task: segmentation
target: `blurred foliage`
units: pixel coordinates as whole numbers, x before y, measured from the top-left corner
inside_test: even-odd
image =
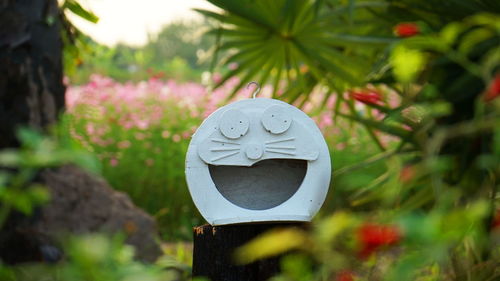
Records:
[[[99,17],[95,15],[95,14],[81,6],[79,2],[74,0],[64,0],[60,6],[61,10],[64,12],[67,10],[71,11],[74,14],[88,21],[93,23],[97,23],[99,21]]]
[[[206,57],[206,53],[213,44],[213,38],[204,34],[205,28],[208,24],[207,22],[179,22],[168,23],[157,35],[151,37],[149,41],[144,47],[146,53],[150,53],[152,57],[151,61],[155,63],[159,66],[165,61],[171,60],[177,57],[186,61],[191,68],[206,68],[209,62]]]
[[[21,143],[21,147],[16,149],[13,148],[0,150],[0,232],[9,226],[5,224],[10,215],[18,213],[31,218],[34,215],[35,209],[50,201],[50,195],[46,188],[36,180],[40,170],[67,164],[75,164],[91,172],[96,172],[100,170],[98,162],[92,155],[85,151],[76,149],[67,143],[57,141],[56,138],[43,136],[39,133],[29,128],[20,128],[17,132],[17,136]],[[0,259],[0,280],[28,280],[24,277],[19,277],[15,268],[3,265]],[[33,277],[39,278],[39,275],[33,275]]]
[[[270,4],[266,1],[247,1],[238,2],[222,1],[208,1],[224,10],[218,13],[204,10],[197,10],[208,17],[216,20],[220,23],[209,34],[215,34],[218,42],[216,52],[227,51],[225,56],[219,62],[223,64],[238,63],[240,67],[227,73],[216,87],[222,84],[231,77],[238,74],[242,75],[240,87],[253,80],[259,81],[262,85],[271,80],[274,87],[274,97],[278,92],[282,79],[286,79],[288,86],[287,95],[291,102],[311,92],[316,84],[321,82],[329,87],[331,91],[343,92],[348,86],[361,84],[370,73],[372,66],[387,43],[397,41],[391,36],[389,23],[373,19],[378,18],[367,10],[380,6],[381,2],[363,2],[349,1],[348,5],[339,5],[338,1],[274,1]],[[369,48],[359,48],[360,43],[371,47]]]
[[[72,40],[65,43],[65,72],[72,84],[82,84],[88,82],[91,75],[96,74],[110,77],[121,82],[147,80],[152,77],[167,79],[174,79],[178,81],[199,81],[202,73],[208,69],[209,60],[207,57],[208,51],[213,44],[213,40],[203,32],[206,22],[174,22],[167,25],[156,35],[150,37],[147,45],[137,47],[121,44],[111,47],[99,44],[80,32],[73,26],[67,23],[73,31]],[[66,34],[65,39],[70,37]]]
[[[67,236],[63,246],[65,254],[62,261],[52,265],[42,263],[22,264],[11,266],[4,265],[0,260],[0,280],[5,281],[56,280],[115,281],[147,281],[190,280],[190,259],[186,259],[184,248],[179,247],[160,258],[156,264],[144,264],[133,260],[134,252],[133,246],[123,244],[126,236],[119,234],[112,237],[101,234],[89,234],[78,236]],[[28,216],[32,215],[35,208],[47,203],[50,199],[50,195],[43,186],[36,182],[36,176],[41,169],[60,166],[66,164],[75,164],[91,172],[97,172],[101,169],[96,159],[86,151],[77,148],[63,136],[51,137],[44,136],[30,129],[25,128],[18,130],[18,137],[22,145],[20,149],[7,149],[0,151],[0,230],[10,212],[19,212]],[[184,263],[177,262],[182,259]]]
[[[246,63],[266,70],[256,59],[246,59],[269,44],[269,38],[287,35],[286,40],[276,41],[271,49],[287,48],[304,40],[302,36],[309,36],[314,26],[318,42],[306,44],[317,54],[339,49],[335,44],[323,46],[318,38],[336,39],[338,35],[347,33],[346,24],[361,33],[355,27],[369,26],[371,32],[392,39],[376,46],[371,46],[370,36],[359,35],[359,40],[353,46],[356,50],[350,51],[347,46],[340,48],[347,56],[361,57],[355,52],[371,53],[375,58],[364,60],[379,68],[375,75],[359,72],[356,76],[363,78],[364,84],[356,84],[333,70],[323,67],[313,86],[324,83],[327,88],[333,83],[347,85],[340,91],[327,91],[338,99],[333,116],[362,124],[382,152],[378,160],[391,161],[389,178],[381,183],[380,187],[398,175],[403,166],[413,163],[420,169],[420,165],[434,165],[432,170],[440,169],[444,176],[438,185],[468,184],[467,180],[459,183],[454,179],[465,174],[468,169],[477,184],[477,179],[486,180],[484,176],[494,171],[498,162],[493,161],[489,167],[471,167],[478,153],[495,155],[491,135],[498,126],[497,102],[485,103],[483,97],[498,70],[499,36],[499,15],[480,13],[484,11],[492,12],[500,10],[500,5],[486,1],[471,1],[476,4],[463,4],[458,7],[475,8],[476,15],[465,17],[461,9],[449,11],[451,20],[437,17],[438,10],[429,1],[422,5],[408,0],[403,2],[347,1],[278,1],[272,4],[262,1],[244,1],[238,4],[228,1],[209,1],[225,10],[219,13],[205,11],[201,12],[220,21],[221,45],[233,49],[229,61],[237,61],[241,68],[227,73],[227,77],[252,68]],[[296,82],[309,74],[314,75],[314,68],[323,63],[331,63],[327,58],[314,63],[314,55],[298,54],[284,57],[284,64],[270,65],[271,72],[260,72],[263,81],[272,76],[272,72],[287,72],[288,85],[301,86]],[[421,34],[410,38],[401,39],[391,35],[392,27],[400,21],[422,23]],[[382,98],[394,92],[401,98],[396,103],[386,100],[379,103],[353,96],[348,93],[364,87],[376,87],[374,92]],[[378,135],[388,135],[393,138],[392,147],[381,144]],[[291,75],[293,58],[298,64],[298,69],[305,69],[302,75]],[[395,10],[401,12],[389,23],[383,13],[392,14]],[[305,100],[312,91],[308,88],[300,88],[304,91],[300,98]],[[362,103],[368,108],[360,113],[354,103]],[[286,91],[281,98],[293,100],[294,94]],[[455,166],[447,165],[442,161],[455,161],[464,165]],[[324,14],[330,15],[325,26],[315,26],[324,21]],[[403,197],[414,192],[410,189],[398,195]],[[336,10],[345,11],[350,8],[351,13],[335,14]],[[243,84],[256,77],[250,76],[241,80]],[[308,32],[294,34],[295,27]],[[419,177],[431,176],[419,169]],[[303,21],[296,13],[304,14],[308,21]],[[477,142],[478,148],[470,148],[473,140]],[[383,49],[385,56],[376,61]],[[345,64],[341,69],[348,68],[353,64]],[[339,20],[346,20],[345,24],[338,24]],[[253,38],[244,41],[244,35]],[[378,120],[373,111],[380,113]],[[438,199],[440,195],[436,194],[432,199]]]
[[[392,224],[366,222],[369,217],[353,213],[337,212],[316,222],[313,231],[307,232],[303,230],[290,228],[266,233],[237,250],[235,254],[235,261],[241,264],[249,263],[258,259],[293,251],[282,259],[282,274],[270,279],[274,281],[323,280],[478,280],[497,280],[500,276],[498,265],[500,257],[500,244],[497,236],[489,236],[480,221],[489,215],[488,202],[477,202],[465,208],[434,210],[427,213],[378,213],[377,217],[390,220]],[[492,246],[488,258],[481,257],[480,248]],[[496,235],[500,235],[500,228]]]
[[[500,278],[500,214],[499,210],[500,145],[500,2],[490,0],[400,0],[307,0],[241,0],[208,0],[222,10],[215,11],[198,10],[212,21],[206,34],[214,37],[215,46],[198,33],[201,26],[173,24],[143,48],[120,46],[113,48],[99,46],[82,36],[75,37],[66,53],[68,72],[74,82],[84,83],[91,73],[102,73],[123,81],[152,78],[198,79],[207,62],[192,76],[192,70],[200,59],[212,58],[211,68],[224,74],[213,81],[216,90],[239,77],[227,99],[231,99],[242,86],[253,80],[271,89],[272,95],[301,107],[313,115],[330,111],[326,118],[336,123],[323,129],[333,155],[333,187],[312,231],[286,229],[268,233],[236,251],[235,261],[242,264],[273,255],[290,253],[282,259],[282,274],[272,280],[495,280]],[[143,150],[168,144],[165,148],[174,166],[157,166],[174,174],[182,170],[176,160],[182,160],[186,143],[170,142],[170,135],[186,131],[201,114],[183,118],[188,112],[168,104],[173,116],[164,121],[169,130],[159,127],[144,132],[139,124],[131,130],[106,132],[102,136],[114,135],[123,136],[117,141],[129,141],[130,152],[117,150],[107,157],[108,150],[95,145],[90,148],[106,156],[104,170],[115,172],[114,165],[129,165],[139,173],[151,172],[145,165],[166,160],[159,152],[154,160]],[[169,220],[173,227],[186,227],[193,223],[189,216],[180,216],[169,209],[188,197],[173,190],[165,191],[172,201],[157,203],[159,217],[169,214],[188,220]],[[162,198],[155,191],[146,196],[144,191],[151,181],[133,183],[132,194],[150,204],[148,200]],[[64,125],[85,137],[92,137],[87,123],[72,120]],[[104,112],[96,111],[87,115],[96,123],[114,115],[120,116],[119,109],[111,107]],[[111,279],[122,278],[119,272],[108,269],[101,273]],[[130,186],[131,172],[115,177]],[[312,103],[319,91],[320,103]],[[172,175],[172,184],[178,185],[178,178]],[[152,173],[153,181],[163,178]],[[111,254],[105,259],[114,262]],[[93,265],[99,273],[100,265]]]
[[[30,129],[26,128],[20,128],[17,133],[22,145],[20,149],[5,149],[0,151],[0,230],[7,218],[12,211],[16,211],[28,216],[32,214],[35,207],[39,206],[48,201],[50,196],[44,187],[35,181],[35,179],[40,169],[54,167],[66,164],[76,164],[92,172],[97,172],[100,168],[95,158],[88,153],[82,150],[77,150],[73,148],[57,142],[53,139],[45,137]]]
[[[162,238],[169,240],[190,240],[192,236],[192,226],[200,224],[202,220],[190,197],[185,180],[184,167],[184,160],[190,137],[202,119],[204,106],[207,102],[203,86],[194,83],[178,84],[172,81],[166,82],[159,79],[153,79],[135,84],[131,83],[123,84],[108,78],[94,75],[89,83],[78,87],[70,87],[67,92],[67,112],[61,116],[59,127],[60,135],[69,142],[88,151],[97,157],[102,165],[102,175],[113,188],[127,193],[135,204],[145,210],[156,218]]]
[[[151,35],[146,46],[131,46],[120,44],[111,47],[99,44],[83,33],[68,19],[67,13],[72,13],[92,23],[98,23],[99,17],[83,6],[80,1],[72,0],[60,1],[60,19],[62,26],[61,33],[64,45],[63,53],[65,72],[72,84],[82,84],[88,82],[91,75],[96,74],[111,77],[120,82],[146,80],[152,77],[168,79],[175,79],[179,81],[199,81],[202,73],[208,69],[209,57],[209,50],[213,44],[213,40],[204,33],[208,22],[187,22],[179,21],[168,24],[156,35]]]
[[[327,206],[312,233],[290,230],[267,234],[246,246],[236,253],[237,261],[246,262],[298,248],[303,254],[295,254],[283,260],[283,274],[275,280],[403,280],[494,280],[498,279],[499,250],[496,211],[499,207],[500,158],[498,137],[500,128],[500,2],[485,0],[455,1],[354,1],[259,1],[208,0],[223,10],[219,12],[199,10],[205,15],[219,22],[211,32],[217,40],[217,64],[227,67],[229,63],[237,63],[239,67],[227,73],[215,87],[222,85],[232,76],[238,75],[242,78],[237,88],[252,80],[272,84],[274,96],[302,106],[307,105],[317,88],[325,90],[324,104],[333,96],[335,100],[332,116],[337,126],[354,136],[333,152],[333,189],[327,199]],[[338,212],[347,207],[351,212]]]
[[[110,237],[100,234],[88,234],[80,236],[68,238],[65,244],[66,254],[64,260],[54,265],[38,264],[28,264],[9,267],[0,267],[0,274],[1,280],[10,281],[28,281],[41,280],[56,281],[70,280],[79,281],[173,281],[190,280],[190,267],[179,263],[166,256],[160,258],[156,264],[144,264],[133,260],[134,251],[133,247],[124,244],[124,239],[122,235],[117,235]]]

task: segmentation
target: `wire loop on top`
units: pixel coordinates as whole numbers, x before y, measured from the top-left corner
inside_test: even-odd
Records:
[[[255,84],[257,88],[256,89],[253,93],[252,96],[253,99],[255,99],[257,94],[259,93],[261,88],[260,87],[259,83],[258,83],[254,81],[250,82],[249,82],[246,87],[248,90],[251,84]]]

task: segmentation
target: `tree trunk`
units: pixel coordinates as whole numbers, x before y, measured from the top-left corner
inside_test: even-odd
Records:
[[[64,107],[64,98],[65,88],[63,84],[62,51],[62,42],[60,36],[59,10],[56,0],[0,0],[0,131],[0,149],[8,147],[15,147],[19,145],[15,135],[16,129],[20,126],[27,126],[41,130],[54,123],[60,110]]]
[[[128,243],[136,245],[136,257],[145,261],[154,261],[161,251],[155,240],[156,228],[154,219],[133,205],[128,197],[111,189],[106,183],[99,180],[75,167],[61,167],[63,168],[42,171],[37,179],[48,188],[52,195],[52,201],[42,208],[33,216],[28,218],[16,213],[12,214],[0,231],[0,261],[11,264],[32,261],[56,261],[61,257],[61,253],[54,245],[59,233],[81,233],[97,231],[115,232],[124,230],[128,235]],[[56,0],[0,0],[0,149],[20,147],[16,135],[16,130],[23,125],[42,132],[57,121],[58,114],[64,109],[64,101],[65,87],[63,83],[62,49],[60,11]]]
[[[63,108],[65,88],[62,81],[62,44],[60,36],[59,10],[57,0],[0,0],[0,149],[18,147],[19,143],[16,137],[16,130],[22,126],[28,126],[40,131],[50,125],[55,123],[58,112]],[[13,263],[36,260],[41,258],[39,237],[32,232],[30,227],[37,218],[27,218],[15,212],[8,219],[0,233],[0,259],[8,263]]]

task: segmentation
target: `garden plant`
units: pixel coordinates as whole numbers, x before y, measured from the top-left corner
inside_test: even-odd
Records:
[[[236,251],[233,260],[240,265],[284,253],[281,263],[282,273],[271,279],[275,281],[350,280],[443,280],[488,281],[500,279],[500,2],[492,0],[306,0],[207,0],[220,9],[197,11],[206,17],[205,36],[197,42],[203,46],[204,59],[211,58],[209,73],[206,60],[202,69],[196,69],[194,58],[183,52],[183,75],[169,71],[175,64],[171,53],[169,62],[159,63],[161,38],[140,51],[124,48],[120,52],[86,42],[78,31],[67,33],[66,63],[68,78],[66,109],[53,131],[56,140],[43,138],[29,130],[19,131],[22,149],[0,152],[0,166],[8,166],[9,173],[0,173],[0,228],[8,212],[14,210],[27,214],[49,199],[42,186],[22,188],[39,168],[74,162],[99,173],[116,189],[126,192],[136,204],[154,216],[164,241],[190,241],[192,227],[204,223],[189,197],[184,176],[184,158],[190,138],[203,119],[219,107],[235,100],[250,98],[252,92],[244,87],[255,80],[263,87],[260,96],[279,99],[301,108],[316,121],[329,145],[332,161],[332,182],[325,204],[309,229],[281,229],[264,234]],[[123,245],[122,236],[91,235],[70,238],[65,246],[69,258],[54,266],[43,265],[10,267],[0,264],[0,280],[25,280],[43,274],[50,280],[181,280],[189,278],[189,259],[180,247],[177,254],[184,264],[165,254],[154,266],[133,261],[132,248]],[[77,11],[90,20],[96,20],[76,2],[66,0],[63,7]],[[91,63],[92,55],[85,55],[86,48],[97,48],[108,61]],[[126,70],[136,58],[138,71]],[[87,78],[78,72],[79,66],[85,73],[96,71]],[[113,64],[119,56],[123,67]],[[116,51],[124,56],[109,55]],[[186,82],[196,76],[198,81]]]
[[[242,85],[252,80],[273,81],[273,96],[306,105],[315,89],[323,89],[325,102],[334,96],[333,121],[347,120],[362,127],[377,148],[369,158],[341,168],[335,162],[341,162],[332,146],[334,163],[332,196],[334,213],[317,222],[314,232],[307,234],[297,230],[285,230],[262,237],[242,248],[236,256],[241,263],[295,249],[304,250],[283,260],[283,274],[275,280],[407,280],[494,280],[499,278],[498,212],[499,138],[500,26],[499,21],[500,4],[490,1],[276,1],[271,4],[265,1],[210,1],[224,12],[199,11],[217,22],[211,33],[215,34],[222,64],[238,62],[239,67],[227,73],[216,86],[235,75],[240,75]],[[347,183],[356,181],[354,174],[371,166],[379,167],[371,171],[378,176],[362,186]],[[356,146],[348,143],[346,148],[356,151]],[[281,86],[284,79],[286,83],[283,93]]]

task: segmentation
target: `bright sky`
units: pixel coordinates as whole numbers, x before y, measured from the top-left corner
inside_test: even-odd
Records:
[[[77,27],[100,43],[108,45],[113,45],[119,42],[126,43],[130,45],[141,45],[146,43],[149,34],[156,34],[166,24],[179,19],[193,19],[202,18],[199,14],[191,10],[193,8],[201,8],[215,10],[214,6],[204,0],[80,0],[81,5],[94,12],[100,19],[98,23],[94,24],[86,21],[69,13],[68,15]]]

